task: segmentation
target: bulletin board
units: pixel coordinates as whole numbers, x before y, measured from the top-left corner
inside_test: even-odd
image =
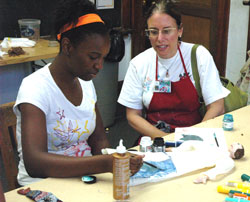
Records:
[[[95,0],[99,15],[100,15],[105,22],[106,24],[109,28],[116,27],[120,27],[121,25],[121,1],[123,0],[113,0],[115,1],[109,0]],[[112,9],[112,4],[115,7],[113,8]],[[105,4],[106,3],[108,4]]]

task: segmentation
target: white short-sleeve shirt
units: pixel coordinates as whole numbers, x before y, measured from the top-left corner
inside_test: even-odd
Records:
[[[78,106],[74,106],[64,95],[51,76],[48,64],[44,67],[25,78],[23,80],[19,90],[14,108],[14,111],[17,117],[17,130],[18,150],[20,158],[18,177],[18,181],[22,186],[38,180],[38,178],[31,178],[26,171],[23,160],[21,140],[21,114],[17,106],[22,103],[29,103],[37,107],[43,111],[46,117],[47,136],[48,146],[48,152],[61,155],[74,156],[91,156],[91,149],[88,144],[87,141],[89,137],[94,131],[96,124],[96,116],[95,112],[96,94],[92,81],[84,81],[79,79],[82,88],[83,96],[82,103]]]
[[[156,71],[156,53],[153,48],[149,48],[131,60],[124,80],[121,92],[118,99],[119,103],[129,108],[141,110],[144,106],[148,108],[152,98],[153,94],[153,90],[155,85]],[[211,54],[209,52],[204,46],[200,45],[197,49],[196,53],[197,59],[197,66],[200,78],[200,84],[204,101],[206,105],[210,104],[215,101],[225,97],[230,93],[220,82],[219,74]],[[164,79],[166,76],[166,71],[168,70],[169,77],[170,81],[174,82],[179,81],[181,77],[183,77],[185,73],[181,60],[179,52],[177,52],[173,57],[168,59],[158,58],[158,79]],[[193,84],[195,84],[192,71],[191,62],[191,51],[194,44],[183,42],[181,42],[180,47],[181,52],[183,57],[186,68],[189,75]]]

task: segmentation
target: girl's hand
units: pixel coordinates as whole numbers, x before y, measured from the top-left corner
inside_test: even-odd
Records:
[[[143,161],[144,155],[139,155],[131,154],[130,161],[130,166],[131,176],[132,176],[139,171],[143,163]]]

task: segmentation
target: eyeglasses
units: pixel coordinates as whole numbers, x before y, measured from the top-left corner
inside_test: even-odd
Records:
[[[174,31],[175,30],[177,29],[173,27],[167,27],[169,28],[165,28],[161,30],[155,29],[150,28],[152,29],[146,29],[145,31],[147,36],[153,38],[158,36],[160,31],[161,33],[164,37],[170,36]]]

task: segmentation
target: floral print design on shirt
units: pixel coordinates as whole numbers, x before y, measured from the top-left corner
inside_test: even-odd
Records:
[[[60,120],[63,118],[65,118],[64,111],[63,109],[61,112],[60,108],[58,112],[55,113],[60,116]]]
[[[73,145],[66,150],[65,151],[63,154],[67,156],[72,156],[81,157],[85,156],[85,153],[88,152],[90,153],[91,149],[87,143],[86,141],[82,141],[84,142],[77,143]]]
[[[59,120],[55,121],[57,122],[56,128],[55,126],[54,129],[52,144],[54,150],[59,151],[57,150],[63,151],[64,156],[65,155],[72,156],[84,156],[84,154],[86,150],[90,151],[91,149],[85,140],[86,139],[82,136],[86,133],[87,135],[90,131],[88,129],[88,120],[85,121],[85,123],[84,128],[80,127],[77,120],[71,121],[73,120],[67,120],[64,114],[64,110],[59,110],[59,111],[55,113],[58,115]]]

